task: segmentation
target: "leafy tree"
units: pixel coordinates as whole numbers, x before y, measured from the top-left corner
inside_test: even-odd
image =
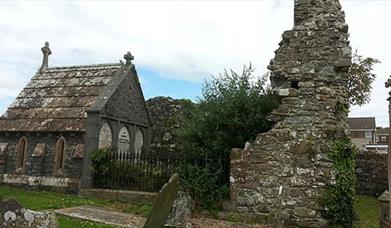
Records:
[[[229,154],[232,148],[242,148],[247,141],[255,137],[257,133],[267,132],[273,124],[266,120],[266,116],[279,104],[278,98],[272,94],[265,84],[266,80],[266,76],[254,78],[252,75],[254,71],[250,63],[250,67],[244,66],[242,74],[237,73],[232,70],[226,71],[218,77],[212,77],[212,79],[204,82],[202,89],[202,95],[192,112],[184,122],[180,134],[184,140],[184,146],[186,150],[200,154],[207,154],[222,153]]]
[[[353,62],[349,72],[349,82],[348,86],[349,94],[349,103],[352,105],[356,105],[361,106],[368,103],[370,100],[370,95],[372,88],[372,84],[376,77],[376,74],[372,73],[374,64],[381,62],[375,58],[367,57],[365,58],[357,53],[357,50],[353,56]]]

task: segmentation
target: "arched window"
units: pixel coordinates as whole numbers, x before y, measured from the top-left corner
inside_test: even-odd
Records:
[[[143,132],[139,129],[138,129],[135,135],[135,140],[134,149],[136,154],[140,154],[142,151],[142,150],[144,143],[144,137]]]
[[[122,127],[120,131],[119,130],[118,141],[118,150],[121,152],[129,152],[130,146],[130,135],[128,129],[126,127]]]
[[[58,174],[58,173],[62,171],[64,167],[64,158],[66,146],[66,142],[64,137],[60,137],[57,141],[56,146],[55,159],[55,163],[54,172]]]
[[[106,123],[108,122],[104,123],[100,130],[99,135],[99,143],[98,147],[99,149],[104,148],[110,148],[112,145],[112,132],[110,127],[108,123]]]
[[[17,169],[23,169],[27,158],[27,141],[26,137],[23,137],[19,139],[17,147],[18,156],[17,159]]]

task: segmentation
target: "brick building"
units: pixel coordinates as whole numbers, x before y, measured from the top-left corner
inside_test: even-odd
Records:
[[[378,127],[377,129],[376,127],[376,144],[384,145],[388,145],[389,141],[389,129],[390,131],[389,127],[385,128]]]
[[[58,67],[48,67],[48,57],[51,53],[47,42],[42,49],[44,55],[42,66],[16,99],[8,108],[5,114],[0,117],[0,182],[11,184],[58,187],[76,190],[80,187],[91,187],[91,164],[90,153],[98,148],[107,147],[114,147],[131,152],[140,153],[143,147],[148,144],[150,121],[135,67],[132,63],[133,57],[129,52],[124,56],[127,63]]]
[[[364,147],[366,146],[364,145],[371,145],[376,143],[376,124],[375,117],[356,117],[352,118],[348,118],[349,125],[351,134],[351,139],[354,144],[360,149]]]

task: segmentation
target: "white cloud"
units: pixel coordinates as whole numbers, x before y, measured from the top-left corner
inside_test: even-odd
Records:
[[[0,2],[0,103],[7,97],[16,96],[41,63],[40,48],[45,40],[49,40],[53,53],[50,57],[49,65],[90,64],[94,63],[117,62],[128,49],[133,52],[137,67],[147,68],[157,72],[164,77],[195,81],[201,81],[210,74],[216,75],[225,68],[241,69],[242,65],[251,62],[258,68],[258,73],[263,73],[281,39],[282,32],[291,28],[293,23],[293,1],[264,1],[125,1],[95,2],[90,1],[52,2],[45,1],[33,2]],[[377,116],[379,124],[386,125],[385,113],[387,113],[386,90],[383,84],[389,74],[386,68],[391,60],[391,53],[387,44],[390,33],[385,26],[391,19],[391,1],[359,1],[343,0],[343,4],[351,30],[353,48],[358,47],[361,54],[379,58],[383,63],[375,69],[379,79],[374,84],[373,102],[365,107],[353,109],[352,115]]]

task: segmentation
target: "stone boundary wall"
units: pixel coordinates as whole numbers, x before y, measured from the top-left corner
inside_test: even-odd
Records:
[[[380,153],[364,151],[360,151],[357,155],[356,162],[357,191],[358,195],[359,194],[371,196],[378,196],[384,192],[388,188],[387,171],[387,153]]]
[[[33,176],[13,174],[4,174],[0,176],[0,185],[6,185],[20,187],[29,188],[39,190],[48,190],[46,189],[54,190],[62,192],[76,193],[79,188],[79,184],[80,180],[76,178],[51,177],[49,176]]]

